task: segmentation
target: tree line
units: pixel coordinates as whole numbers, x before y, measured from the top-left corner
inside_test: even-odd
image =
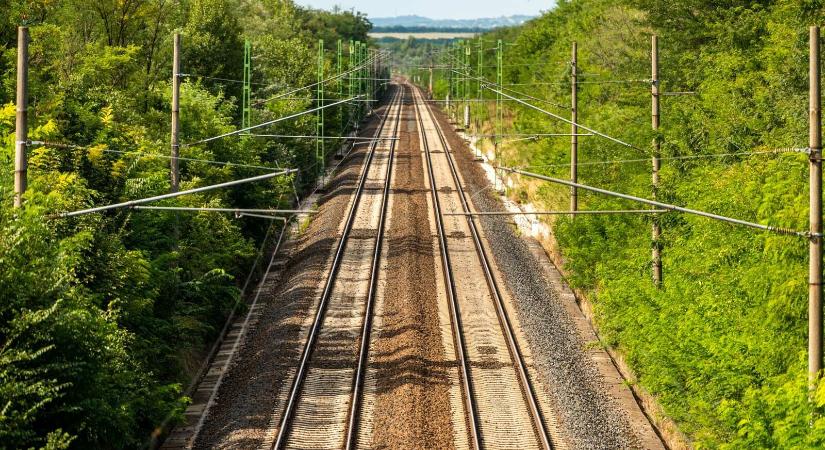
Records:
[[[571,43],[578,42],[579,122],[632,144],[634,149],[592,136],[579,137],[579,182],[650,199],[652,140],[663,141],[659,201],[799,231],[808,228],[808,160],[803,152],[773,152],[777,149],[806,147],[808,136],[808,25],[823,23],[823,2],[804,0],[756,1],[654,0],[559,0],[552,10],[522,26],[498,30],[483,35],[486,50],[483,78],[496,82],[495,49],[498,38],[504,41],[503,83],[510,95],[569,118]],[[553,220],[553,234],[571,284],[591,299],[605,343],[621,351],[638,377],[633,381],[652,394],[697,448],[822,448],[825,444],[825,387],[809,393],[806,370],[807,310],[807,246],[804,238],[775,235],[683,215],[663,214],[661,220],[665,286],[658,290],[651,281],[650,215],[559,216]],[[499,164],[561,178],[570,177],[570,137],[512,141],[505,137],[498,152]],[[505,134],[570,133],[570,125],[533,110],[505,101],[503,124]],[[538,210],[566,210],[569,206],[569,188],[522,178],[507,194],[517,200],[533,202]],[[650,38],[659,35],[661,90],[684,94],[661,97],[661,130],[651,131]],[[634,209],[641,205],[579,190],[580,209]],[[471,122],[481,119],[479,132],[495,134],[494,101],[473,109]],[[436,96],[443,99],[450,87],[446,72],[437,70]],[[471,40],[473,77],[476,73],[477,40]],[[472,99],[477,96],[477,81],[470,81]],[[495,93],[485,89],[484,99],[495,100]],[[490,139],[481,144],[493,153]]]
[[[244,40],[253,42],[253,124],[314,107],[313,91],[301,91],[271,102],[256,101],[317,80],[317,39],[325,39],[325,74],[334,74],[336,40],[367,42],[371,25],[361,13],[314,10],[297,6],[290,0],[82,0],[69,2],[12,0],[0,3],[0,267],[0,448],[143,448],[153,430],[167,418],[179,419],[188,401],[182,394],[240,295],[240,289],[266,236],[276,236],[269,221],[234,218],[228,214],[122,210],[67,219],[51,219],[52,214],[161,194],[169,191],[169,160],[155,155],[168,155],[173,32],[182,35],[181,139],[184,144],[239,128],[243,65]],[[295,193],[314,183],[315,143],[299,139],[273,140],[235,137],[181,148],[182,190],[263,174],[260,167],[303,169],[302,174],[236,188],[180,197],[160,203],[167,206],[243,208],[291,208]],[[23,209],[12,209],[15,112],[16,26],[27,25],[30,30],[29,139],[72,145],[29,147],[29,185]],[[273,134],[314,135],[314,117],[304,116],[266,129]],[[327,113],[327,126],[337,130],[347,118],[346,110]],[[214,164],[207,161],[232,162],[238,166]]]

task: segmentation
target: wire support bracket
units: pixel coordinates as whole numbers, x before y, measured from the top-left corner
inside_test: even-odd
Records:
[[[633,201],[672,211],[685,213],[699,216],[719,221],[762,230],[772,232],[780,235],[797,236],[808,238],[808,239],[822,237],[808,231],[800,231],[787,228],[761,224],[702,211],[679,206],[617,192],[582,184],[529,172],[507,167],[499,167],[498,170],[538,179],[554,183],[573,187],[627,200]]]
[[[286,175],[298,172],[298,169],[285,169],[279,172],[275,172],[248,178],[241,179],[187,190],[169,193],[151,197],[91,208],[75,211],[58,213],[47,216],[48,219],[65,218],[84,215],[120,208],[130,208],[142,204],[177,197],[182,195],[198,193],[253,182],[266,180],[274,177]]]

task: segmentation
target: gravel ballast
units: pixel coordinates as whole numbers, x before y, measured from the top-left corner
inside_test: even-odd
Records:
[[[459,386],[458,368],[449,321],[429,188],[411,90],[407,91],[399,130],[378,284],[358,438],[358,448],[467,448],[465,419]],[[597,449],[664,448],[604,351],[595,345],[596,336],[539,243],[518,233],[510,216],[484,216],[477,219],[494,274],[499,285],[541,407],[558,448]],[[194,448],[269,448],[311,324],[364,160],[367,146],[361,145],[344,160],[318,204],[318,212],[303,233],[289,241],[271,276],[265,279],[259,305],[198,435]],[[481,400],[487,448],[526,448],[520,440],[532,440],[529,422],[505,408],[508,399],[522,401],[518,382],[495,382],[494,371],[512,371],[505,346],[491,344],[471,354],[471,366]],[[446,232],[458,271],[457,284],[471,350],[475,344],[471,336],[499,333],[494,309],[486,309],[486,283],[475,267],[475,254],[463,216],[447,217],[452,226]],[[431,109],[444,132],[474,211],[506,211],[469,148],[438,109]],[[450,187],[444,150],[433,146],[434,164],[442,207],[458,212],[456,191]],[[363,294],[352,293],[353,308],[345,307],[333,317],[355,317]],[[360,135],[373,136],[380,116],[388,110],[384,105]],[[323,354],[340,360],[342,348],[332,347]],[[364,225],[354,231],[355,240],[373,226]],[[505,425],[510,421],[526,423],[527,429]],[[362,275],[351,273],[344,278],[355,280]],[[309,414],[320,420],[324,410]],[[346,332],[348,340],[358,334]]]
[[[344,160],[335,176],[328,181],[327,192],[319,201],[318,212],[302,234],[288,243],[284,273],[274,282],[265,284],[260,301],[260,314],[250,326],[234,363],[224,377],[216,399],[194,444],[194,448],[210,449],[215,448],[258,448],[272,438],[271,422],[274,413],[280,414],[283,404],[283,400],[299,360],[312,314],[316,309],[323,281],[331,264],[332,254],[341,232],[341,226],[361,170],[367,146],[357,146],[355,150]],[[372,136],[386,107],[382,107],[371,119],[360,135]]]
[[[439,324],[436,285],[437,274],[434,261],[438,254],[430,235],[428,203],[417,128],[413,107],[406,104],[403,113],[396,153],[392,187],[389,224],[384,244],[383,271],[379,299],[376,306],[368,375],[374,387],[365,394],[373,397],[370,417],[361,420],[370,422],[371,436],[365,436],[360,443],[369,448],[431,448],[446,449],[453,448],[453,425],[451,419],[449,392],[451,380],[447,367],[455,361],[446,361]],[[409,89],[405,100],[413,100]]]
[[[593,342],[583,340],[576,322],[578,318],[572,317],[569,309],[562,304],[559,293],[546,276],[547,268],[541,265],[553,265],[546,256],[540,262],[527,244],[527,239],[516,234],[513,220],[507,216],[481,216],[479,220],[505,285],[514,301],[516,311],[532,355],[536,370],[531,375],[539,378],[552,402],[553,412],[571,447],[607,449],[647,448],[658,441],[652,430],[632,425],[627,409],[639,406],[620,403],[610,391],[607,385],[616,385],[615,380],[606,380],[588,348]],[[453,130],[443,113],[434,109],[466,184],[464,188],[470,194],[486,190],[483,194],[475,195],[472,201],[477,211],[505,211],[503,204],[492,194],[493,190],[482,168],[475,162],[468,146]]]

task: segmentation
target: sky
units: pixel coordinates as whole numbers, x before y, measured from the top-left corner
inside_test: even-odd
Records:
[[[346,10],[353,8],[366,14],[370,17],[390,17],[404,15],[416,15],[428,17],[435,19],[467,19],[518,15],[538,15],[540,11],[548,10],[553,4],[553,0],[405,0],[297,0],[296,3],[316,8],[329,9],[336,5]]]

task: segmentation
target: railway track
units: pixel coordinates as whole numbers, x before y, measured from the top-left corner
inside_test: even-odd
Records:
[[[415,110],[425,156],[440,250],[442,270],[446,283],[456,354],[460,367],[462,390],[469,444],[474,448],[554,448],[527,370],[527,366],[517,341],[478,229],[473,216],[445,216],[444,213],[470,213],[471,209],[446,139],[428,104],[424,100],[419,90],[414,88]],[[479,280],[484,280],[485,286],[480,285]]]
[[[273,427],[274,436],[267,448],[350,448],[357,443],[359,412],[364,376],[367,365],[373,306],[379,269],[396,139],[375,140],[370,146],[325,284],[318,307],[282,412]],[[386,138],[397,135],[406,85],[398,85],[387,113],[379,126],[378,136]]]
[[[472,199],[464,190],[467,172],[460,173],[450,145],[456,145],[418,88],[397,81],[371,136],[375,139],[347,177],[346,188],[335,202],[337,214],[325,238],[324,262],[316,267],[303,293],[289,301],[307,301],[299,317],[301,326],[277,354],[285,356],[273,365],[256,366],[274,336],[265,336],[245,357],[254,363],[236,390],[243,398],[223,400],[246,405],[255,404],[255,398],[267,400],[259,407],[240,406],[241,414],[219,416],[227,425],[246,420],[240,428],[219,427],[216,441],[203,440],[201,448],[232,447],[323,449],[386,448],[558,449],[576,446],[562,427],[567,422],[556,416],[558,404],[538,370],[529,347],[518,347],[526,339],[519,316],[507,316],[516,307],[509,291],[501,292],[497,278],[510,269],[489,258],[488,237],[475,220]]]

